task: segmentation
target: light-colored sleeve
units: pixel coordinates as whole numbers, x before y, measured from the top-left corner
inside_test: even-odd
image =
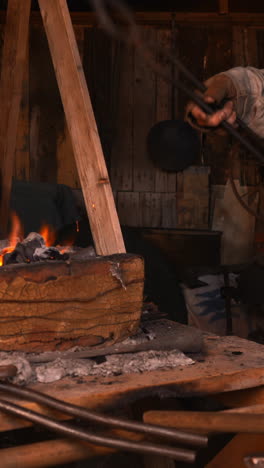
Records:
[[[238,116],[256,133],[262,138],[264,138],[264,69],[257,69],[253,67],[236,67],[220,74],[227,76],[231,80],[235,90],[234,105]]]

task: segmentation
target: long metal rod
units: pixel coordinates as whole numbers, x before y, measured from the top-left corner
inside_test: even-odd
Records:
[[[71,416],[109,426],[136,432],[144,433],[149,435],[167,438],[181,444],[203,447],[207,446],[208,438],[204,435],[200,435],[168,428],[163,428],[159,426],[151,425],[108,416],[74,405],[67,403],[31,389],[24,389],[14,384],[6,383],[0,383],[0,391],[17,396],[22,399],[30,400],[53,408],[64,413],[71,415]]]
[[[189,463],[194,463],[197,454],[192,450],[159,445],[146,442],[137,442],[121,439],[103,436],[88,432],[87,430],[77,428],[71,424],[59,422],[50,417],[44,416],[33,411],[26,409],[15,404],[1,399],[0,402],[0,410],[18,417],[31,421],[57,433],[65,435],[71,438],[80,439],[94,444],[126,451],[130,451],[139,453],[157,455],[172,458],[179,461],[183,461]]]
[[[149,47],[146,47],[140,37],[138,29],[133,19],[130,9],[121,2],[117,0],[90,0],[104,29],[110,34],[114,35],[121,39],[134,45],[138,53],[142,55],[150,65],[153,70],[166,81],[173,82],[174,85],[182,91],[206,113],[211,115],[216,111],[207,103],[194,91],[193,91],[181,81],[170,76],[156,63],[155,56]],[[219,125],[237,140],[253,155],[263,163],[264,161],[264,152],[257,147],[260,143],[258,136],[239,118],[235,121],[247,133],[250,138],[255,140],[255,144],[252,144],[250,140],[239,133],[238,130],[226,121],[222,121]],[[195,77],[182,63],[178,58],[166,56],[195,87],[199,91],[204,92],[207,90],[206,86]],[[107,3],[112,7],[114,7],[120,15],[120,18],[128,25],[130,29],[128,34],[121,33],[117,28],[115,24],[109,15],[106,8]],[[161,54],[165,56],[164,51],[160,49]]]

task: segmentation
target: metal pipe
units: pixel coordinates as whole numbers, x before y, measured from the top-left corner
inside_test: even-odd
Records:
[[[158,455],[189,463],[195,462],[196,455],[194,451],[187,449],[177,448],[144,442],[137,442],[98,435],[93,433],[92,434],[86,430],[77,428],[71,424],[58,422],[52,418],[47,417],[30,410],[26,409],[15,404],[1,399],[0,402],[0,410],[21,418],[31,421],[57,433],[65,435],[71,438],[80,439],[94,444],[126,451],[130,451],[145,454]]]
[[[22,388],[14,384],[0,382],[0,390],[19,397],[20,398],[30,400],[47,406],[80,419],[92,421],[97,423],[131,431],[139,432],[153,436],[163,437],[174,441],[181,444],[201,447],[205,447],[208,442],[208,437],[204,435],[200,435],[158,426],[146,424],[108,416],[68,403],[62,401],[46,395],[35,390]]]

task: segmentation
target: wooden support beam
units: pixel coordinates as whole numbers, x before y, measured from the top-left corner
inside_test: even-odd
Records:
[[[66,0],[39,0],[39,4],[43,21],[47,36],[59,87],[63,104],[80,180],[97,254],[106,255],[125,252],[124,244],[108,174],[87,86],[73,28]]]
[[[31,0],[9,0],[8,5],[4,39],[2,63],[0,82],[0,96],[1,108],[0,131],[0,147],[2,174],[2,194],[0,210],[1,220],[1,226],[4,235],[6,234],[9,212],[9,206],[14,166],[19,113],[22,94],[23,76],[25,69],[28,45],[29,19],[30,14]]]

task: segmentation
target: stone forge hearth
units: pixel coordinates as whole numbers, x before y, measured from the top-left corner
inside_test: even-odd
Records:
[[[105,257],[90,256],[90,249],[83,249],[65,260],[46,260],[33,263],[17,263],[1,266],[0,271],[0,350],[4,351],[19,350],[29,352],[40,352],[48,350],[65,350],[75,346],[92,346],[106,342],[110,344],[129,336],[137,330],[141,314],[143,294],[144,272],[143,259],[135,255],[122,254]]]

